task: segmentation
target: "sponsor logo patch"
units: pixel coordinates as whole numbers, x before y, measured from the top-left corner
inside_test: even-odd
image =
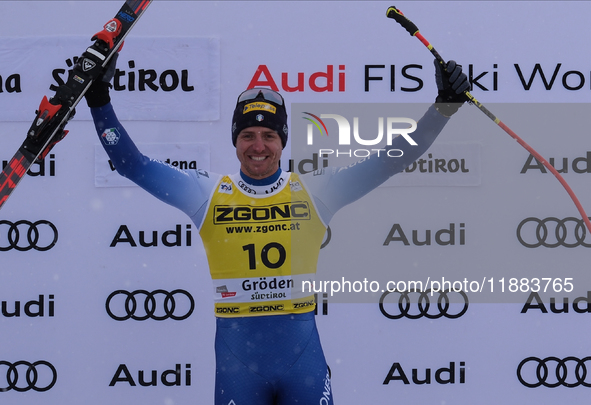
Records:
[[[117,144],[120,138],[120,134],[116,128],[112,128],[105,130],[101,136],[102,141],[105,145],[112,146]]]
[[[248,104],[244,106],[243,114],[246,114],[252,111],[266,111],[270,112],[274,114],[276,113],[276,107],[275,107],[270,104],[262,102],[254,102]]]

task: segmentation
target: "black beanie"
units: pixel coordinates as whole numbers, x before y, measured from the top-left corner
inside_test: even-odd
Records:
[[[237,104],[233,114],[232,125],[232,142],[235,147],[238,135],[243,129],[255,126],[262,126],[276,131],[281,138],[283,149],[286,145],[288,137],[287,114],[285,106],[281,97],[278,93],[266,88],[253,88],[243,93],[239,96]],[[252,94],[253,97],[240,101],[241,97],[248,92]],[[274,99],[280,102],[270,100],[265,94],[273,93]]]

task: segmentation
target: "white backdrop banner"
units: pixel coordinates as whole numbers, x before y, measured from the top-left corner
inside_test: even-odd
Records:
[[[113,98],[117,98],[121,111],[119,118],[124,120],[173,121],[214,121],[219,119],[219,99],[220,71],[219,38],[173,37],[145,37],[129,39],[122,49],[113,81]],[[30,121],[32,116],[31,106],[37,106],[44,95],[52,95],[55,88],[67,81],[68,69],[77,61],[78,57],[90,43],[88,37],[24,37],[4,38],[0,43],[0,65],[3,73],[8,71],[3,84],[3,91],[11,96],[11,103],[0,109],[0,121]],[[91,119],[83,99],[82,104],[78,109],[77,119]],[[134,101],[136,93],[140,93],[142,102],[138,103]]]
[[[430,149],[403,172],[335,214],[320,253],[317,280],[327,282],[325,291],[317,291],[317,324],[331,373],[336,405],[384,404],[417,405],[556,405],[589,403],[591,389],[591,281],[589,261],[591,238],[566,192],[546,169],[474,106],[465,105],[453,116]],[[67,128],[70,132],[39,165],[35,163],[0,212],[0,404],[176,405],[213,403],[215,371],[212,285],[199,233],[190,218],[119,177],[108,163],[84,100]],[[300,172],[340,165],[333,156],[319,156],[316,150],[296,157],[297,140],[305,140],[308,122],[301,113],[340,114],[352,122],[355,116],[346,106],[380,108],[376,116],[420,119],[437,96],[432,54],[386,14],[390,1],[181,1],[155,0],[127,39],[120,55],[111,98],[122,124],[144,154],[191,170],[195,167],[222,174],[237,173],[239,166],[231,139],[231,119],[238,94],[251,85],[275,86],[285,98],[290,116],[290,140],[282,155],[282,168]],[[416,24],[444,58],[459,61],[470,79],[473,95],[554,165],[574,190],[586,210],[591,212],[591,141],[588,124],[591,107],[591,63],[584,47],[591,36],[591,1],[401,1],[395,4]],[[0,1],[0,162],[6,164],[23,140],[43,95],[49,96],[90,41],[121,5],[121,1],[17,1]],[[377,117],[361,115],[364,139],[375,136]],[[331,137],[337,133],[336,120],[325,120]],[[317,145],[327,137],[314,132]]]

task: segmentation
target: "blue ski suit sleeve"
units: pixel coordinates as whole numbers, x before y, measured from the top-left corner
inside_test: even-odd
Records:
[[[118,120],[110,103],[103,107],[91,109],[97,132],[105,149],[118,173],[131,180],[162,201],[180,209],[188,215],[199,228],[205,212],[208,199],[220,176],[197,170],[183,171],[165,163],[145,156],[140,152]],[[374,154],[348,166],[340,167],[331,167],[301,176],[314,199],[324,222],[328,224],[333,215],[341,208],[359,199],[397,173],[403,170],[415,161],[430,147],[449,119],[441,115],[432,105],[417,123],[417,129],[412,135],[418,146],[412,146],[401,136],[394,139],[389,149],[399,149],[404,151],[403,157],[389,157],[386,153]],[[107,141],[104,135],[106,130],[115,129],[117,134],[117,141]]]
[[[147,157],[140,152],[120,123],[110,103],[102,107],[91,108],[96,130],[103,146],[117,172],[135,183],[162,201],[180,209],[193,219],[194,223],[199,226],[205,205],[218,176],[211,177],[209,173],[197,170],[185,171],[180,170],[166,163]],[[115,129],[115,140],[106,141],[104,134],[106,130]]]
[[[391,146],[385,149],[399,149],[403,151],[403,157],[390,157],[384,152],[379,154],[375,153],[348,166],[338,167],[330,167],[306,174],[301,177],[314,196],[322,218],[327,223],[338,210],[362,197],[380,185],[394,175],[402,171],[420,157],[433,143],[449,119],[440,114],[432,105],[417,123],[417,129],[411,135],[418,145],[412,146],[401,136],[394,138]]]

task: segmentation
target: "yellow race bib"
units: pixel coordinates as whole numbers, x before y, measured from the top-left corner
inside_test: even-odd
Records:
[[[303,281],[312,281],[315,274],[320,247],[326,231],[326,226],[319,218],[312,200],[296,174],[283,173],[271,194],[258,194],[238,178],[227,176],[221,179],[213,194],[200,231],[207,255],[214,286],[215,314],[219,317],[254,316],[309,312],[315,308],[313,293],[302,291]]]

